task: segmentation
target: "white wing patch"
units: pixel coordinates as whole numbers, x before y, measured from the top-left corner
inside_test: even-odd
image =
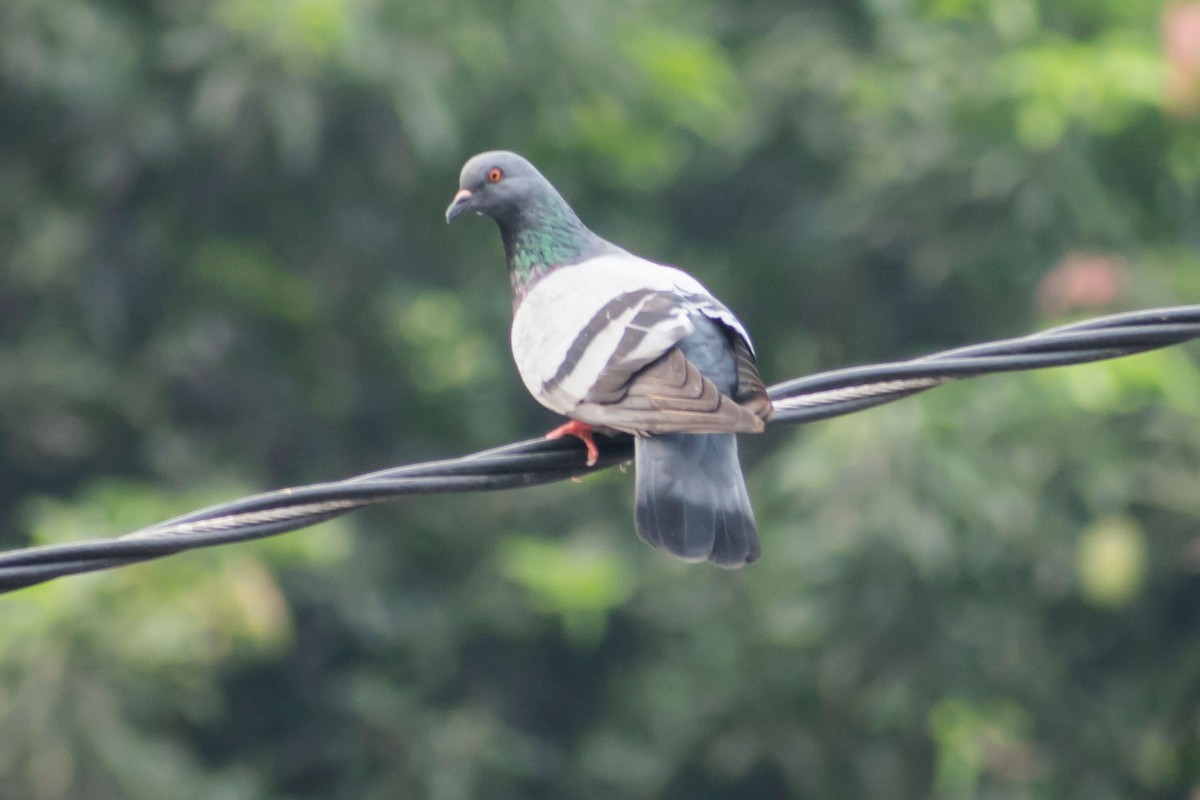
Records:
[[[688,315],[698,312],[724,323],[749,341],[739,321],[694,278],[678,269],[654,263],[625,252],[601,256],[551,272],[534,285],[515,312],[512,330],[512,348],[517,367],[528,390],[543,404],[559,413],[568,414],[600,383],[624,382],[631,374],[660,356],[695,329]]]

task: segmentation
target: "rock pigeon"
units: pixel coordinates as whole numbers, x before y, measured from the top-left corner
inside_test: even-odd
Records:
[[[547,436],[575,435],[587,444],[590,467],[598,456],[591,432],[623,432],[635,435],[636,527],[643,540],[687,561],[709,561],[735,568],[758,559],[761,547],[737,452],[736,433],[761,432],[773,412],[743,325],[690,274],[631,254],[590,231],[546,178],[529,161],[514,153],[494,150],[474,156],[462,167],[459,190],[445,213],[448,222],[467,211],[491,217],[499,226],[510,272],[514,310],[510,344],[522,380],[538,402],[572,420]]]

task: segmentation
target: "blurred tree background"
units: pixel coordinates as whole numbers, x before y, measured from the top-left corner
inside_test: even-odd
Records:
[[[531,156],[600,234],[695,273],[748,322],[768,381],[1023,333],[1080,315],[1200,301],[1200,3],[1139,0],[584,0],[176,0],[6,0],[0,6],[0,547],[114,535],[238,495],[480,449],[544,432],[558,422],[523,392],[507,351],[510,303],[499,238],[488,220],[447,228],[441,218],[466,156],[500,146]],[[49,584],[0,598],[0,798],[63,798],[1178,798],[1200,793],[1200,370],[1191,346],[1109,363],[967,382],[867,413],[743,440],[765,548],[762,561],[738,573],[681,564],[638,543],[631,520],[631,476],[615,470],[575,483],[492,495],[416,497],[292,535]]]

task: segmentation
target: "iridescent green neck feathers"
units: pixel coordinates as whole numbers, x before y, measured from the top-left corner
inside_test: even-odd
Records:
[[[502,235],[512,283],[514,304],[519,303],[531,286],[544,275],[555,269],[580,262],[596,255],[617,250],[615,246],[602,239],[587,229],[563,199],[552,190],[543,196],[530,198],[510,217],[497,220]]]

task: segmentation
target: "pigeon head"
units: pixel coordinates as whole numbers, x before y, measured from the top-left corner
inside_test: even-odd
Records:
[[[515,153],[504,151],[489,151],[475,156],[466,162],[460,174],[459,190],[445,213],[448,223],[467,211],[491,217],[503,226],[517,222],[525,210],[536,206],[566,204],[542,174],[528,161]]]
[[[468,211],[491,217],[499,226],[511,275],[515,304],[533,284],[550,271],[581,262],[595,255],[620,250],[587,229],[567,203],[545,177],[528,161],[515,153],[504,151],[489,151],[468,159],[461,172],[459,188],[445,214],[448,222]]]

